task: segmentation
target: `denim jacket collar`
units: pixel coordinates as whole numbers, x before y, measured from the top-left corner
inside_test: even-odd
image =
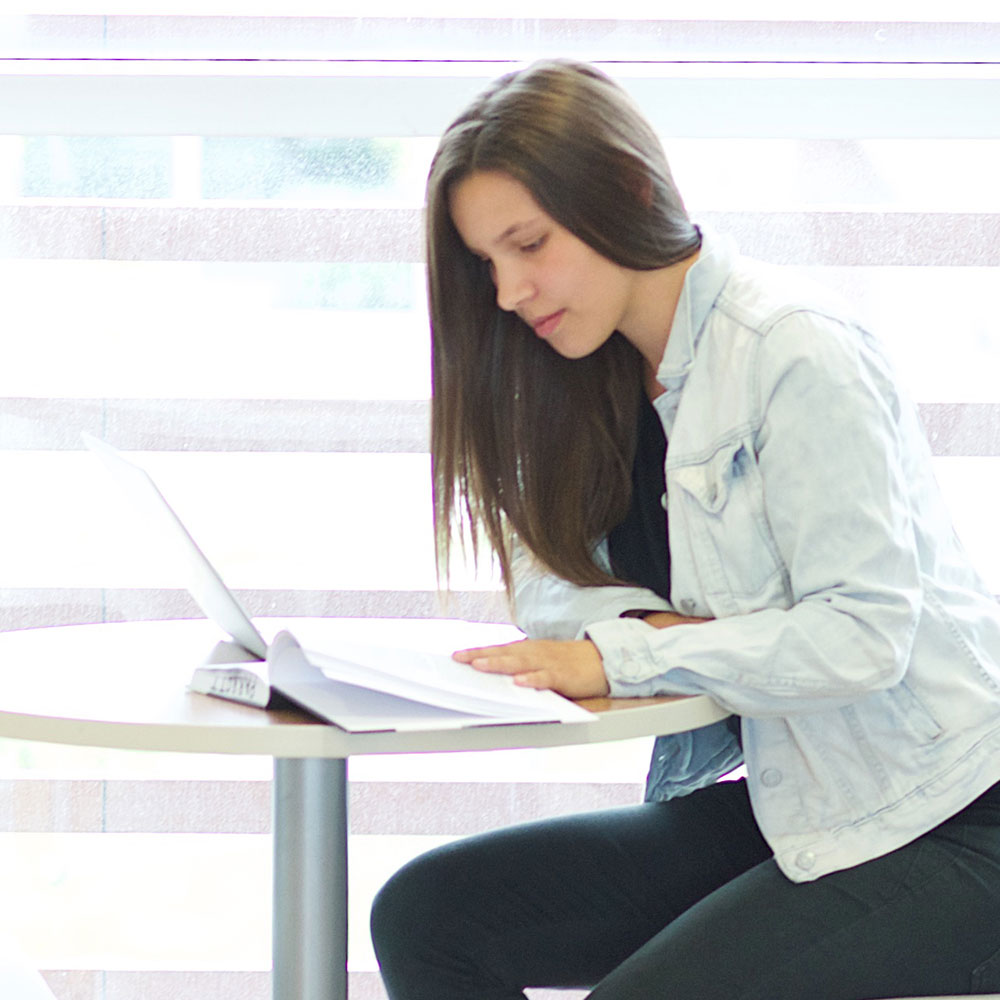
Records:
[[[657,372],[657,380],[668,392],[680,389],[693,362],[696,347],[710,312],[732,271],[737,255],[736,243],[728,236],[721,236],[705,227],[699,227],[702,237],[702,244],[698,259],[687,272],[676,309],[665,352]]]

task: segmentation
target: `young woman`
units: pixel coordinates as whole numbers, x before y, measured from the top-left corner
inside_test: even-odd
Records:
[[[528,987],[583,987],[594,1000],[855,1000],[1000,990],[1000,612],[956,539],[934,483],[926,440],[877,343],[836,303],[738,255],[731,243],[690,223],[655,135],[619,88],[590,66],[553,61],[505,76],[446,131],[430,172],[427,215],[434,386],[432,439],[436,521],[442,566],[454,531],[471,526],[496,552],[525,642],[456,653],[466,664],[575,697],[707,693],[734,713],[725,723],[657,740],[643,805],[521,826],[449,845],[407,865],[382,889],[373,909],[373,938],[392,1000],[517,1000]],[[747,781],[716,781],[745,760]]]

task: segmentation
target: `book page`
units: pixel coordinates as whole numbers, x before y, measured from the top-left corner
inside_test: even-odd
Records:
[[[321,652],[307,651],[308,658],[329,678],[460,711],[513,719],[528,717],[567,722],[590,720],[592,714],[551,691],[540,691],[516,685],[510,676],[484,673],[453,660],[448,654],[337,642],[336,649]]]
[[[306,685],[314,694],[322,688],[321,681],[351,689],[339,691],[339,696],[347,697],[351,690],[373,692],[383,696],[382,711],[393,716],[394,722],[381,728],[433,728],[456,716],[453,724],[465,725],[492,722],[567,722],[591,721],[595,715],[554,693],[517,687],[511,678],[480,673],[441,654],[337,642],[336,654],[304,651],[287,631],[274,638],[269,656],[272,681],[276,689],[295,698],[289,687]],[[378,712],[378,702],[355,694],[357,708],[363,700],[366,712]],[[345,702],[345,711],[356,706]]]

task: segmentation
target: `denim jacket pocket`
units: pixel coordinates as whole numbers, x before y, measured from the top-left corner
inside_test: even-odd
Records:
[[[937,739],[943,731],[941,726],[905,680],[888,689],[885,693],[896,711],[894,723],[902,726],[916,737],[918,743],[930,743]]]
[[[672,514],[680,514],[688,530],[696,572],[710,607],[716,615],[742,613],[768,603],[780,603],[787,592],[786,573],[766,521],[760,472],[750,446],[741,439],[719,448],[708,460],[668,468],[668,490],[674,485]]]

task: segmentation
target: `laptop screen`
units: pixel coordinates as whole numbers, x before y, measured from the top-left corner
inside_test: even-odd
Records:
[[[260,659],[266,658],[267,644],[247,614],[197,544],[149,474],[142,468],[109,444],[83,432],[82,436],[86,446],[100,457],[129,500],[163,544],[162,548],[177,564],[185,586],[202,611],[244,649]]]

